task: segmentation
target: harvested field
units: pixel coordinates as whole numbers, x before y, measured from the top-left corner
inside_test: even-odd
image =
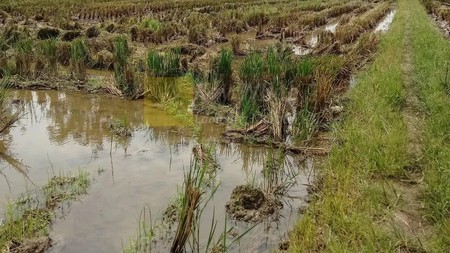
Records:
[[[15,252],[204,252],[343,251],[405,251],[437,249],[446,244],[445,238],[426,245],[417,244],[410,233],[417,233],[427,244],[436,227],[427,224],[425,232],[415,230],[391,232],[384,209],[417,225],[428,214],[420,211],[422,188],[409,189],[402,182],[428,173],[403,172],[403,168],[430,167],[436,163],[421,157],[428,152],[415,149],[436,147],[417,137],[428,132],[426,121],[435,119],[419,108],[430,101],[414,87],[422,76],[406,79],[420,69],[411,50],[420,48],[410,27],[400,29],[400,24],[406,24],[405,0],[295,0],[218,0],[145,1],[101,0],[90,1],[72,0],[51,1],[20,0],[0,3],[0,180],[0,219],[0,231],[10,239],[0,241],[0,251]],[[53,180],[48,175],[72,173],[84,167],[94,179],[89,193],[68,209],[61,207],[65,220],[51,215],[65,196],[58,194],[45,211],[45,232],[29,233],[18,241],[3,229],[27,218],[8,215],[7,203],[15,203],[22,192],[42,187]],[[424,194],[437,193],[441,207],[424,201],[440,231],[447,231],[445,189],[425,185]],[[450,20],[450,7],[446,1],[422,0],[423,7],[414,0],[413,8],[424,8],[444,30]],[[414,210],[409,213],[393,199],[397,190],[410,197],[404,202]],[[370,237],[363,228],[351,227],[361,221],[380,232]],[[341,203],[349,207],[350,226],[345,221]],[[429,184],[443,181],[430,172]],[[448,78],[440,77],[443,89],[448,90]],[[365,203],[345,203],[348,196]],[[353,187],[369,198],[347,191]],[[336,198],[332,199],[330,189],[336,190]],[[330,224],[334,216],[341,224]],[[30,207],[30,212],[42,210]],[[364,217],[356,215],[359,209]]]

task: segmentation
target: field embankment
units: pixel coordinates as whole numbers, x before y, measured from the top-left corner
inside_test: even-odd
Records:
[[[350,93],[346,113],[333,132],[335,143],[329,158],[319,172],[318,185],[319,191],[291,236],[291,252],[434,252],[445,252],[450,244],[448,236],[450,227],[449,184],[450,143],[449,138],[450,115],[444,111],[450,106],[448,81],[445,77],[446,67],[450,58],[450,45],[433,25],[424,8],[417,0],[413,1],[399,0],[398,12],[390,31],[381,41],[380,51],[371,67],[359,75],[357,85]]]

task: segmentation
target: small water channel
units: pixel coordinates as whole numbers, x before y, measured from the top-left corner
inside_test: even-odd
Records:
[[[304,56],[310,54],[317,45],[318,43],[320,33],[324,31],[329,32],[335,34],[340,21],[340,19],[333,19],[327,24],[316,29],[305,35],[305,39],[306,45],[293,45],[293,52],[295,55]],[[392,23],[397,12],[397,10],[392,10],[381,20],[373,31],[375,33],[384,33],[388,31]]]
[[[0,212],[3,216],[5,204],[20,194],[45,184],[52,175],[76,173],[81,169],[89,172],[93,182],[88,193],[80,202],[75,202],[55,219],[52,234],[55,243],[50,252],[120,252],[137,233],[140,212],[146,207],[150,208],[153,220],[157,220],[177,191],[182,186],[184,174],[189,167],[193,147],[198,141],[183,124],[145,101],[130,101],[101,95],[74,93],[58,91],[13,91],[16,104],[24,104],[27,114],[0,139]],[[200,139],[203,143],[215,142],[218,161],[221,167],[216,176],[221,185],[201,219],[206,231],[210,227],[213,211],[220,231],[225,221],[225,204],[236,186],[259,178],[269,149],[247,145],[222,143],[219,136],[225,127],[213,123],[209,118],[197,118],[203,129]],[[278,216],[266,219],[255,227],[233,248],[232,252],[268,252],[277,247],[280,241],[294,225],[299,216],[298,209],[305,204],[304,198],[307,194],[306,187],[312,171],[311,159],[285,156],[286,167],[297,175],[295,184],[283,199],[283,208]],[[134,128],[130,138],[112,138],[109,125],[112,120],[122,120]],[[253,224],[228,220],[228,227],[234,227],[239,234],[250,228]]]
[[[396,14],[397,10],[391,10],[385,18],[379,23],[375,29],[375,32],[381,32],[383,33],[388,31],[390,27]]]
[[[325,25],[318,28],[305,35],[305,41],[307,45],[294,45],[293,47],[293,51],[295,55],[301,55],[301,56],[310,54],[312,51],[312,49],[316,47],[319,41],[319,37],[320,33],[325,31],[328,32],[335,34],[336,33],[336,29],[339,24],[340,20],[339,18],[335,18],[337,19],[333,19]]]

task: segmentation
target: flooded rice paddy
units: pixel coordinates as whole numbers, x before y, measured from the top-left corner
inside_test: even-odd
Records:
[[[293,45],[292,49],[294,54],[300,56],[304,56],[312,53],[314,48],[318,45],[319,37],[321,33],[325,31],[334,34],[336,33],[336,30],[340,22],[340,19],[333,19],[325,25],[318,28],[305,35],[304,40],[306,43],[306,45]],[[388,31],[392,23],[397,12],[398,11],[394,9],[389,12],[378,24],[373,31],[375,33],[379,32],[384,33]]]
[[[213,214],[217,221],[219,231],[225,222],[225,204],[229,200],[232,190],[238,185],[260,180],[262,170],[269,148],[221,142],[220,135],[224,128],[208,118],[197,118],[203,128],[200,138],[194,138],[188,128],[178,121],[144,101],[128,101],[101,95],[51,91],[14,91],[15,105],[25,105],[26,115],[0,139],[0,210],[2,216],[7,202],[22,193],[45,184],[53,175],[75,173],[81,170],[89,172],[92,182],[88,195],[83,197],[81,201],[73,203],[68,210],[62,210],[55,220],[52,233],[54,245],[49,252],[120,252],[136,234],[139,224],[139,215],[145,206],[151,209],[152,220],[158,220],[183,183],[184,174],[189,168],[193,147],[199,140],[203,143],[214,143],[218,162],[221,167],[217,174],[220,186],[213,199],[209,204],[201,223],[205,227],[203,237],[207,237]],[[312,163],[310,159],[286,156],[285,167],[296,175],[296,182],[283,199],[283,208],[278,216],[267,219],[256,226],[233,248],[232,252],[267,252],[277,247],[298,218],[299,208],[305,204],[306,186],[311,175]],[[108,125],[115,120],[119,120],[131,126],[133,130],[130,137],[119,138],[112,135]],[[253,224],[228,220],[228,226],[241,233],[251,228]],[[170,243],[160,242],[160,248],[170,247]]]

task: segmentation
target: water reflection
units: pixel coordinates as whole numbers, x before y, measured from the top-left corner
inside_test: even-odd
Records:
[[[0,146],[0,166],[8,164],[15,169],[0,169],[0,176],[4,177],[7,183],[0,185],[0,192],[11,192],[0,198],[0,208],[6,198],[16,196],[30,187],[29,180],[39,186],[45,184],[52,173],[75,173],[81,167],[92,175],[97,175],[88,195],[84,197],[81,205],[74,205],[64,221],[56,221],[54,229],[57,243],[53,252],[60,252],[64,247],[64,252],[116,252],[121,250],[121,241],[130,238],[135,234],[137,226],[136,218],[144,205],[149,204],[156,215],[166,208],[169,199],[175,196],[177,189],[182,183],[185,170],[188,168],[192,150],[196,140],[192,138],[190,130],[180,122],[167,115],[156,107],[143,101],[128,101],[102,95],[73,93],[56,91],[15,91],[14,95],[16,100],[25,105],[28,113],[4,136]],[[217,217],[225,217],[224,203],[229,199],[233,187],[246,182],[245,176],[254,172],[260,175],[269,149],[236,144],[224,143],[218,138],[224,128],[206,118],[196,118],[204,127],[199,141],[212,142],[216,145],[218,161],[222,168],[218,176],[222,186],[213,200]],[[277,243],[279,236],[285,233],[297,215],[296,209],[300,203],[288,203],[280,221],[268,221],[250,234],[255,238],[255,242],[247,241],[247,248],[267,249]],[[112,135],[109,127],[112,120],[119,119],[125,122],[134,129],[131,136],[123,138]],[[290,194],[295,196],[305,194],[304,188],[300,187]],[[244,232],[248,224],[238,224],[239,229]],[[204,220],[210,224],[212,216],[208,213]],[[24,180],[23,175],[29,178]]]
[[[53,159],[57,165],[62,164],[66,167],[88,164],[105,156],[109,158],[112,153],[122,158],[142,154],[150,151],[146,145],[151,142],[159,145],[160,152],[178,153],[183,149],[188,148],[192,141],[189,129],[183,126],[182,122],[177,121],[153,105],[147,104],[143,101],[128,101],[102,95],[74,93],[58,91],[14,91],[13,95],[16,102],[24,105],[27,114],[18,122],[18,127],[12,129],[2,137],[0,144],[0,157],[2,162],[8,164],[24,175],[28,173],[27,165],[32,172],[44,168],[48,171]],[[223,125],[218,125],[206,118],[196,118],[203,126],[201,141],[212,141],[217,142],[217,149],[220,156],[237,157],[242,161],[242,169],[247,172],[253,164],[262,164],[266,149],[242,145],[218,142],[218,137],[224,129]],[[130,138],[120,138],[112,135],[109,125],[112,121],[117,119],[125,122],[135,130]],[[129,147],[134,143],[138,143],[142,148],[135,150]],[[83,159],[77,163],[76,159]],[[89,151],[89,155],[83,154]]]
[[[13,170],[24,177],[26,180],[30,181],[28,177],[28,167],[12,154],[8,147],[12,141],[12,135],[9,134],[9,128],[2,133],[0,137],[0,175],[4,178],[5,182],[8,187],[9,191],[11,191],[11,184],[6,173],[6,169]]]

